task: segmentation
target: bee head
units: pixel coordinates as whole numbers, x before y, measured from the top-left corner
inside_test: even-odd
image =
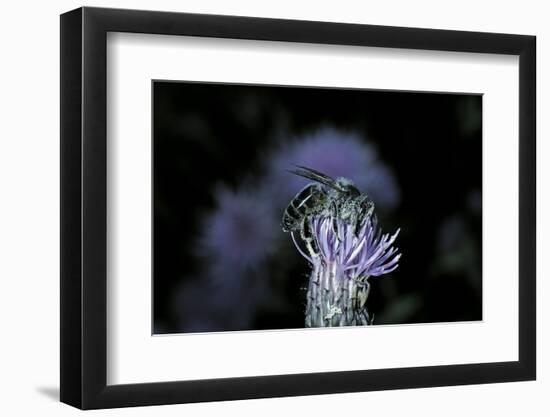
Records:
[[[362,193],[357,189],[352,181],[348,179],[343,177],[340,177],[336,179],[336,183],[343,193],[344,193],[350,196],[358,196]]]

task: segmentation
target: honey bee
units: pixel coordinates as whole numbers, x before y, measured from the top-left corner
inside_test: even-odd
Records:
[[[313,169],[298,165],[295,169],[289,171],[294,174],[314,181],[298,192],[285,209],[282,219],[282,227],[284,232],[300,232],[304,240],[309,240],[306,220],[315,215],[325,215],[330,216],[334,219],[343,219],[354,225],[359,224],[365,217],[373,215],[374,209],[374,203],[366,194],[362,194],[349,179],[342,177],[334,179],[327,175]]]

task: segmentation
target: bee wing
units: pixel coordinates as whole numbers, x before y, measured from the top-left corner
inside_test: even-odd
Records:
[[[374,214],[375,204],[367,195],[363,194],[354,201],[358,204],[355,206],[357,214],[357,219],[358,223],[362,223],[365,218],[370,217],[375,224],[377,220],[375,212]]]
[[[302,166],[296,166],[296,169],[288,171],[296,175],[307,178],[314,181],[325,185],[338,191],[342,191],[340,187],[339,187],[334,179],[320,172],[313,169]]]
[[[321,186],[317,184],[310,184],[305,187],[296,195],[295,199],[299,201],[298,208],[304,206],[309,209],[311,209],[320,204],[321,204],[324,199],[326,194]]]

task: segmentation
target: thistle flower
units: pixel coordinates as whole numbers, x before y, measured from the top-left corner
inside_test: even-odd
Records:
[[[372,324],[373,319],[368,313],[366,302],[370,290],[369,277],[378,276],[392,272],[397,268],[401,254],[392,246],[400,230],[391,235],[382,233],[375,218],[368,216],[357,225],[340,218],[328,215],[319,215],[308,218],[306,226],[312,237],[308,238],[302,233],[305,250],[301,246],[292,232],[292,239],[298,250],[312,265],[312,273],[310,277],[307,295],[306,318],[306,327],[322,327]]]
[[[379,276],[391,272],[396,269],[401,255],[397,253],[397,249],[391,246],[399,233],[399,228],[390,238],[389,234],[382,235],[381,230],[378,226],[376,220],[370,217],[364,218],[356,233],[356,226],[339,218],[333,218],[329,216],[316,216],[309,219],[309,226],[313,234],[318,251],[311,253],[312,257],[307,256],[304,252],[299,250],[313,265],[315,257],[328,266],[335,264],[337,271],[342,273],[348,278],[355,280],[363,280],[371,276]]]

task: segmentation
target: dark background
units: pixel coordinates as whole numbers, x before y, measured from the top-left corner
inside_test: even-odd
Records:
[[[377,164],[390,172],[398,197],[376,207],[383,231],[393,233],[399,226],[402,230],[396,242],[403,255],[398,270],[370,281],[373,286],[367,305],[375,317],[375,324],[386,324],[481,320],[481,189],[482,177],[481,96],[450,94],[214,84],[154,81],[154,100],[153,128],[154,177],[154,333],[166,333],[303,327],[308,263],[297,254],[288,235],[266,218],[283,214],[277,199],[281,192],[273,170],[281,167],[269,161],[286,150],[299,145],[301,138],[314,136],[321,129],[328,135],[352,134],[377,152]],[[220,217],[222,221],[241,221],[229,229],[221,228],[216,235],[211,226]],[[384,182],[373,185],[383,202]],[[232,250],[243,246],[243,262]],[[264,216],[246,215],[263,211],[270,213]],[[229,205],[235,216],[222,212]],[[219,197],[232,192],[242,197]]]

